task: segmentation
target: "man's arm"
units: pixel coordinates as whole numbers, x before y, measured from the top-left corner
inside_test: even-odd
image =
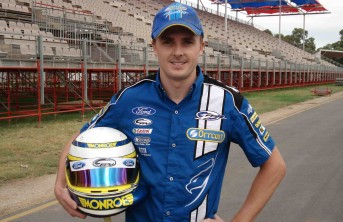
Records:
[[[65,166],[66,158],[70,148],[70,146],[73,141],[79,134],[75,134],[66,145],[62,151],[62,152],[60,156],[57,174],[54,190],[56,198],[63,207],[70,215],[74,217],[85,218],[86,216],[78,211],[77,208],[77,204],[71,199],[66,183],[65,170]]]
[[[266,204],[284,177],[286,172],[286,166],[284,161],[277,147],[275,147],[271,155],[267,161],[263,163],[260,169],[253,182],[247,197],[243,205],[233,219],[232,222],[249,222],[254,220]]]

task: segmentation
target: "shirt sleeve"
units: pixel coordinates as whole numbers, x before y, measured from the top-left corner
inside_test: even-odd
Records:
[[[263,164],[270,156],[275,145],[274,141],[267,130],[263,125],[257,113],[244,97],[241,104],[238,108],[238,114],[233,124],[232,133],[232,141],[240,145],[252,166],[257,167]]]

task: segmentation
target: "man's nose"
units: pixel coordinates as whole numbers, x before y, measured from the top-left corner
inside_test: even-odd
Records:
[[[175,43],[173,52],[175,56],[179,56],[183,55],[183,48],[181,44],[176,44]]]

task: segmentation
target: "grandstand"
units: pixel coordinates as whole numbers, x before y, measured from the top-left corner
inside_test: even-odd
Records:
[[[2,0],[0,4],[0,121],[36,115],[40,121],[42,115],[91,109],[104,105],[113,93],[145,76],[157,72],[157,61],[152,50],[150,33],[153,17],[159,9],[171,2],[167,0],[148,0],[144,1],[126,0]],[[258,29],[244,21],[228,20],[229,31],[225,32],[223,14],[206,9],[189,2],[182,2],[197,9],[204,26],[206,45],[204,55],[199,58],[199,62],[206,73],[226,84],[234,86],[243,91],[308,85],[334,82],[336,77],[343,77],[343,69],[285,42],[279,43],[278,39]]]

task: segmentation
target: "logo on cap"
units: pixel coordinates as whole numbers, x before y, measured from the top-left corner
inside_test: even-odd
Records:
[[[188,8],[180,4],[173,4],[171,5],[165,9],[164,17],[169,18],[169,21],[174,20],[181,18],[183,14],[188,14],[187,9]]]

